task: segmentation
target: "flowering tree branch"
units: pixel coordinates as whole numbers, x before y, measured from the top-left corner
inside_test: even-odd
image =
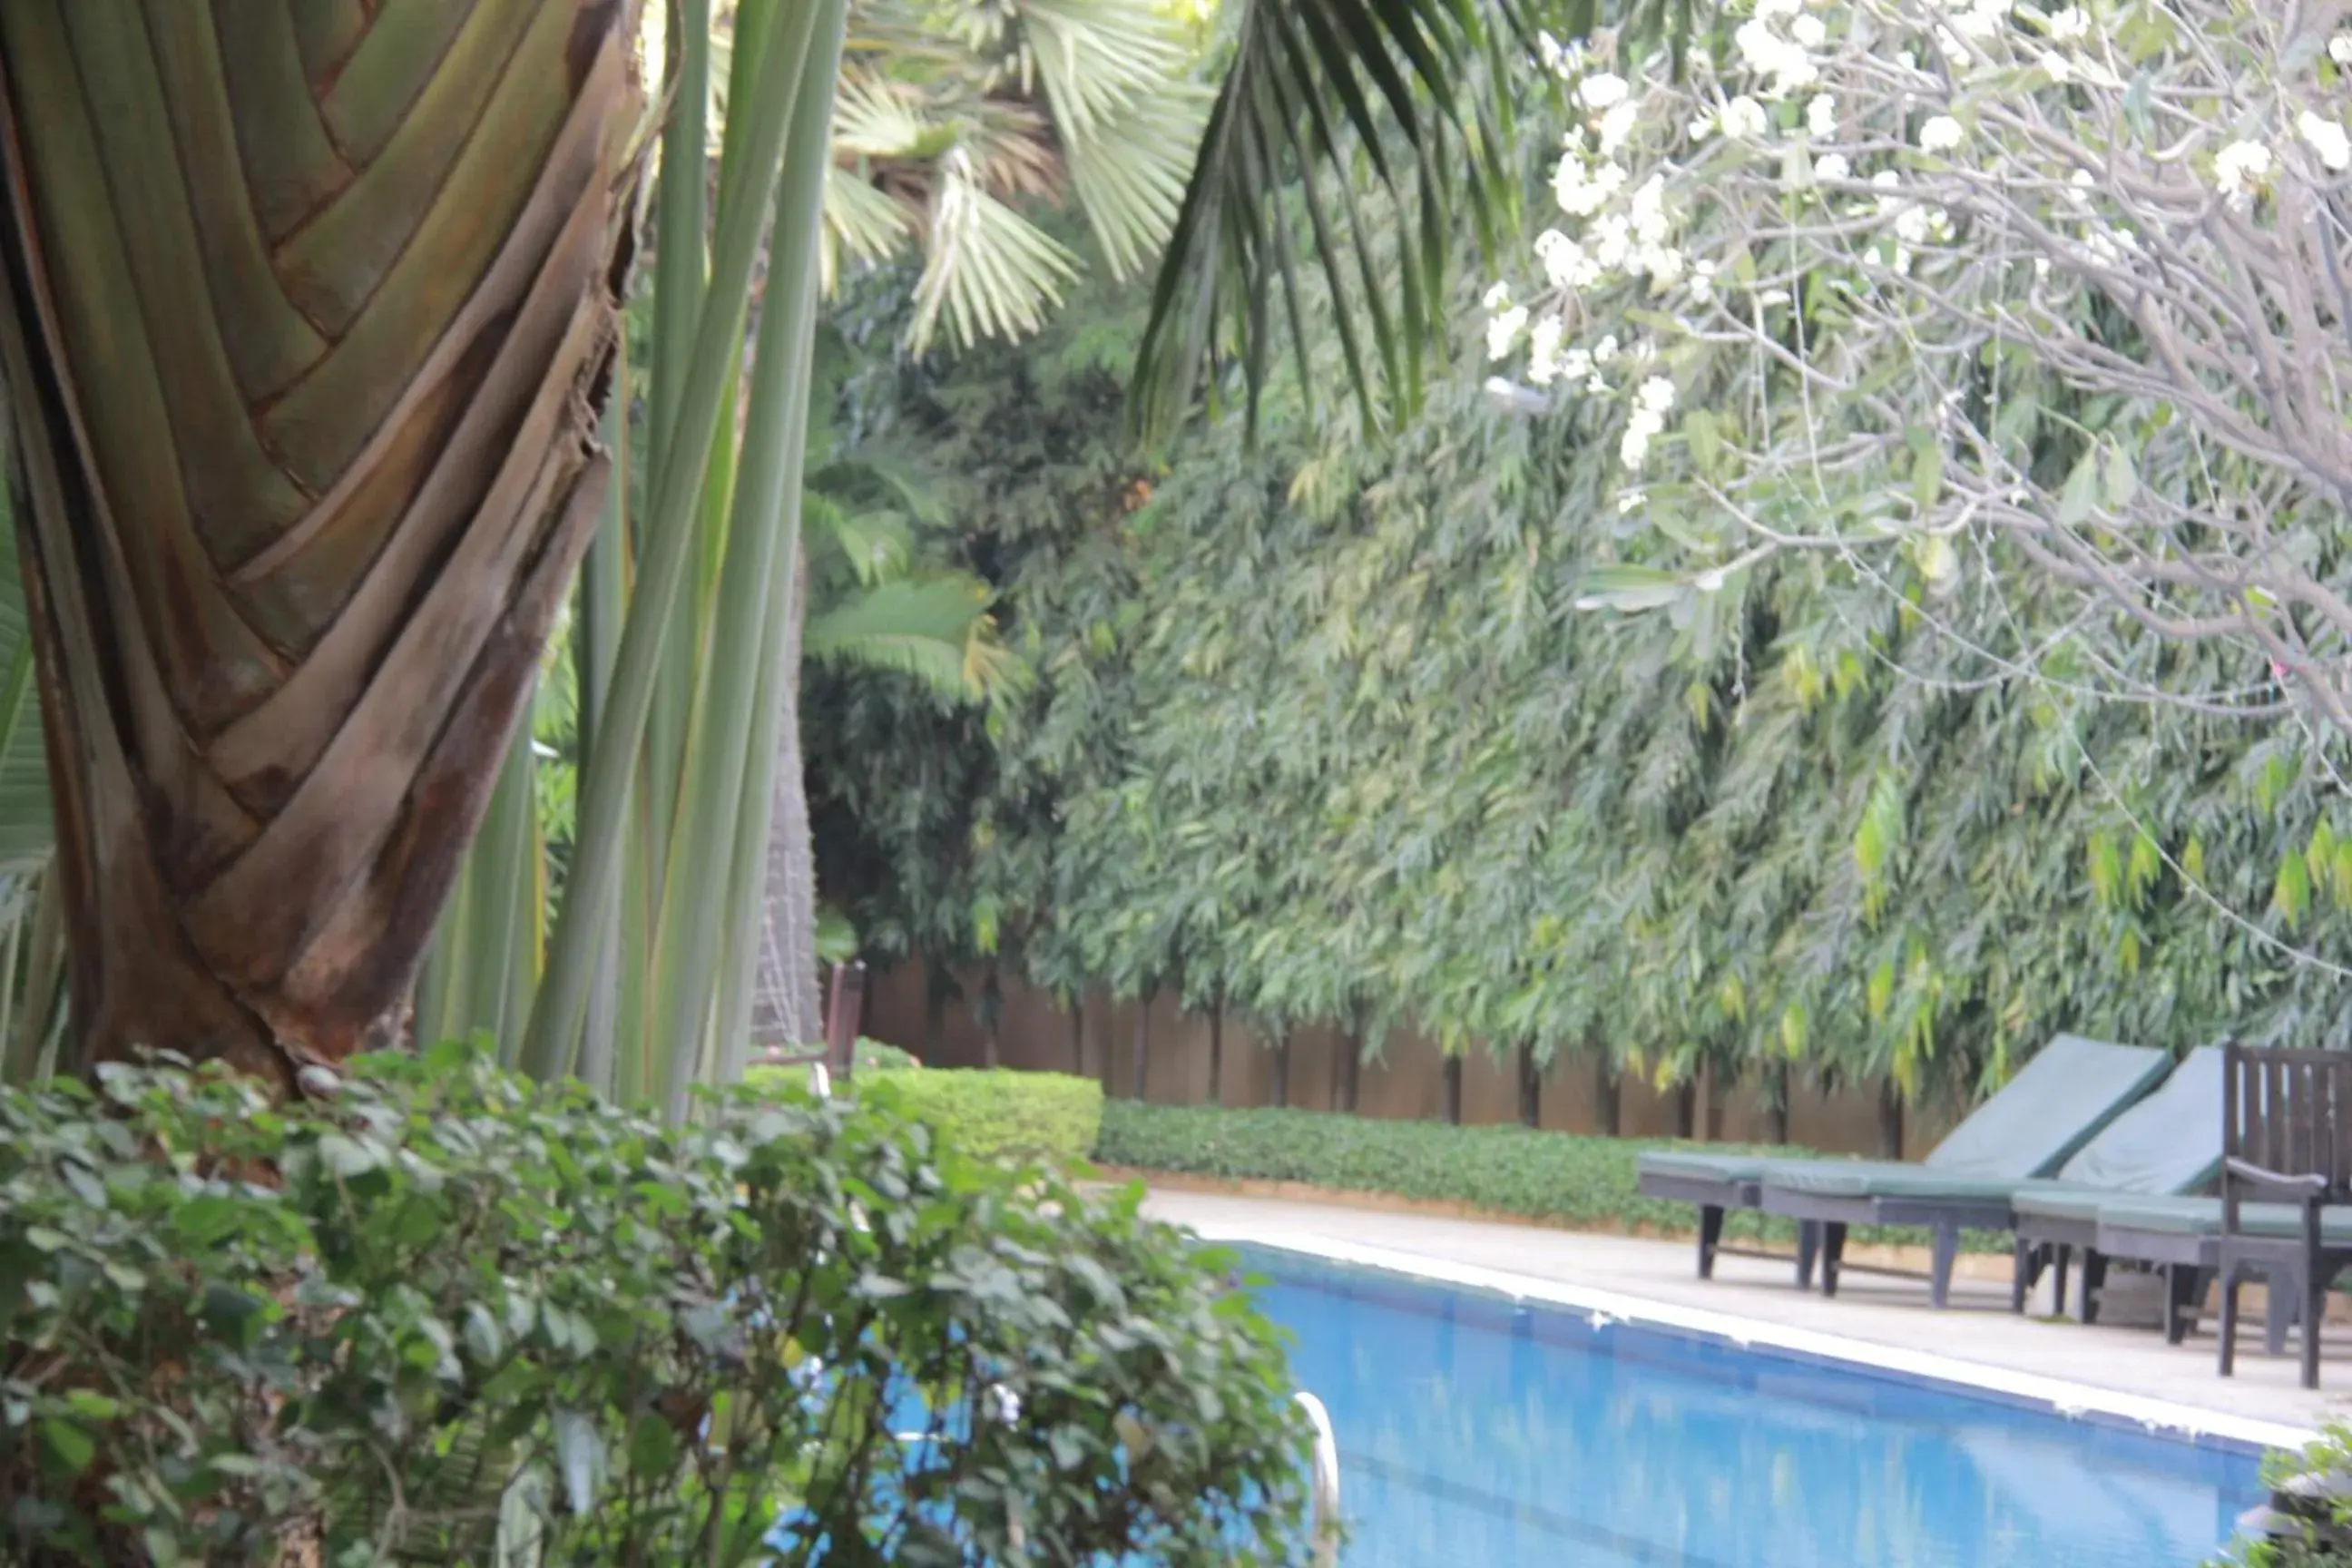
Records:
[[[1546,49],[1585,113],[1553,181],[1561,220],[1535,241],[1543,283],[1522,303],[1502,284],[1489,294],[1489,353],[1580,402],[1623,466],[1614,505],[1654,548],[1597,583],[1586,602],[1632,609],[1731,590],[1762,559],[1797,550],[1831,552],[1931,609],[1940,597],[2002,592],[2001,572],[2024,565],[2047,592],[2081,595],[2091,613],[2061,618],[2084,637],[2124,629],[2243,647],[2256,708],[2285,693],[2340,735],[2352,736],[2352,607],[2337,539],[2352,481],[2343,391],[2352,375],[2352,224],[2347,219],[2352,58],[2347,0],[2098,0],[2050,11],[2011,0],[1757,0],[1720,53],[1694,52],[1684,73],[1596,49]]]

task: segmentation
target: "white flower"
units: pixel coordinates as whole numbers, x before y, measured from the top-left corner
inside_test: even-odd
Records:
[[[2053,49],[2044,49],[2039,55],[2036,63],[2053,84],[2064,84],[2073,77],[2074,68],[2071,61],[2064,56]]]
[[[2069,5],[2052,14],[2047,24],[2048,35],[2054,40],[2064,42],[2079,42],[2087,38],[2090,29],[2089,17],[2080,6]]]
[[[1782,97],[1818,79],[1819,69],[1804,46],[1777,33],[1765,16],[1759,15],[1739,25],[1733,38],[1748,69],[1758,75],[1771,77],[1770,96]]]
[[[1616,504],[1616,509],[1620,515],[1629,514],[1640,509],[1644,503],[1645,496],[1639,488],[1627,489],[1620,495]]]
[[[1660,375],[1651,375],[1642,383],[1637,394],[1639,407],[1662,416],[1673,408],[1676,395],[1675,387],[1669,378]]]
[[[1816,139],[1827,139],[1835,134],[1837,127],[1836,105],[1833,97],[1826,92],[1815,95],[1808,103],[1806,113],[1808,133]]]
[[[1692,266],[1690,282],[1690,291],[1694,299],[1702,303],[1711,301],[1714,296],[1713,281],[1718,266],[1714,260],[1702,258]]]
[[[1578,96],[1585,107],[1595,111],[1604,110],[1627,99],[1630,93],[1630,87],[1623,78],[1609,72],[1601,72],[1586,78],[1579,86]]]
[[[1883,190],[1893,190],[1899,186],[1900,182],[1898,174],[1895,170],[1888,169],[1880,171],[1872,176],[1869,183],[1874,188]]]
[[[2352,35],[2339,35],[2330,40],[2327,51],[2331,59],[2339,66],[2352,67]]]
[[[1571,348],[1559,360],[1559,370],[1560,374],[1572,381],[1590,382],[1593,373],[1592,362],[1590,353],[1580,348]]]
[[[1498,280],[1488,289],[1482,298],[1482,306],[1489,311],[1496,310],[1508,304],[1510,291],[1508,282]],[[1540,238],[1538,243],[1538,250],[1541,249]]]
[[[1603,272],[1623,270],[1633,244],[1631,219],[1622,213],[1609,213],[1598,218],[1592,231],[1592,258]]]
[[[1617,355],[1620,346],[1619,340],[1614,333],[1607,334],[1595,344],[1592,353],[1592,362],[1597,366],[1607,364]]]
[[[1918,144],[1924,152],[1941,153],[1957,150],[1965,139],[1965,130],[1957,120],[1948,115],[1937,115],[1926,121],[1920,129]]]
[[[1605,156],[1622,148],[1638,123],[1641,107],[1629,98],[1613,105],[1602,114],[1598,129],[1599,149]]]
[[[1712,112],[1696,116],[1687,124],[1686,132],[1689,139],[1695,142],[1706,140],[1716,130],[1716,117]]]
[[[1790,37],[1796,44],[1809,50],[1820,48],[1826,40],[1826,26],[1819,17],[1811,15],[1801,15],[1790,23]]]
[[[1557,357],[1563,329],[1562,319],[1555,314],[1548,314],[1536,322],[1529,334],[1528,379],[1537,385],[1549,385],[1557,373]]]
[[[1535,242],[1535,248],[1545,268],[1548,279],[1556,289],[1578,289],[1590,287],[1601,280],[1601,268],[1583,247],[1554,228],[1539,235]]]
[[[1773,19],[1800,16],[1803,9],[1803,0],[1757,0],[1753,13],[1758,18]]]
[[[1671,226],[1664,208],[1664,177],[1662,172],[1654,172],[1634,193],[1629,205],[1629,214],[1634,236],[1641,244],[1653,247],[1663,245],[1671,233]]]
[[[1513,306],[1494,316],[1487,324],[1487,351],[1490,361],[1502,359],[1509,353],[1519,331],[1528,320],[1528,312],[1525,306]]]
[[[1844,154],[1830,153],[1822,155],[1814,163],[1815,177],[1820,180],[1843,181],[1851,176],[1851,163]]]
[[[2352,139],[2340,122],[2326,119],[2306,109],[2298,119],[2298,129],[2304,140],[2310,145],[2324,165],[2331,171],[2341,172],[2352,165]]]
[[[2241,139],[2223,147],[2215,158],[2214,175],[2217,187],[2226,195],[2240,201],[2251,196],[2269,176],[2273,166],[2273,158],[2269,149],[2259,142]]]
[[[1629,419],[1621,439],[1620,453],[1621,461],[1628,469],[1638,469],[1645,462],[1651,441],[1663,428],[1663,420],[1659,415],[1645,408],[1637,408]]]
[[[1928,237],[1930,219],[1927,209],[1915,205],[1907,205],[1895,215],[1894,225],[1896,235],[1907,245],[1916,247]]]
[[[1753,140],[1764,135],[1767,129],[1767,119],[1761,105],[1750,97],[1743,95],[1732,100],[1726,105],[1720,115],[1722,128],[1726,134],[1744,140]]]

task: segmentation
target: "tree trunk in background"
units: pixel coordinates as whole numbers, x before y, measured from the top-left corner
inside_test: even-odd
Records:
[[[1518,1046],[1517,1055],[1519,1122],[1525,1127],[1534,1129],[1540,1126],[1540,1072],[1536,1058],[1535,1042],[1528,1041]]]
[[[983,1029],[983,1067],[992,1069],[1001,1065],[1001,1040],[1003,997],[997,965],[992,961],[988,966],[983,984],[980,1010]]]
[[[1769,1142],[1779,1145],[1789,1142],[1790,1075],[1787,1063],[1775,1063],[1768,1071],[1766,1089],[1768,1099],[1766,1136]]]
[[[1685,1141],[1694,1139],[1696,1134],[1696,1121],[1697,1086],[1695,1080],[1686,1080],[1677,1086],[1675,1095],[1675,1137]]]
[[[782,720],[772,796],[772,804],[753,1032],[756,1038],[798,1045],[817,1042],[824,1036],[816,946],[816,890],[798,706],[802,642],[807,592],[807,572],[804,559],[798,569],[782,664]]]
[[[1276,1109],[1286,1109],[1289,1104],[1289,1077],[1291,1048],[1288,1030],[1285,1028],[1277,1035],[1274,1047],[1275,1068],[1273,1089],[1273,1103]]]
[[[952,979],[946,970],[926,964],[926,979],[923,1061],[925,1065],[936,1065],[943,1052],[946,1010],[953,990]]]
[[[639,113],[619,0],[551,0],[442,31],[439,47],[365,47],[384,13],[351,8],[341,47],[303,51],[283,5],[104,6],[79,0],[12,0],[0,9],[6,182],[0,237],[0,366],[15,441],[15,520],[47,751],[72,1001],[68,1072],[157,1044],[292,1085],[301,1068],[399,1041],[416,968],[503,763],[549,632],[596,522],[610,465],[596,439],[628,250],[629,179],[614,160]]]
[[[1351,1031],[1342,1036],[1337,1043],[1333,1066],[1333,1109],[1347,1113],[1354,1113],[1357,1108],[1358,1088],[1362,1048],[1360,1037]]]
[[[1085,994],[1081,992],[1071,995],[1067,1002],[1070,1025],[1071,1072],[1074,1076],[1085,1077]]]
[[[1878,1127],[1879,1156],[1884,1159],[1897,1160],[1902,1159],[1905,1130],[1905,1109],[1899,1086],[1890,1078],[1882,1083],[1878,1111]]]
[[[1210,1033],[1207,1100],[1211,1105],[1222,1104],[1222,1087],[1224,1013],[1222,996],[1213,1001],[1209,1021]]]
[[[1150,1016],[1157,990],[1147,990],[1138,1000],[1133,1041],[1130,1097],[1139,1102],[1145,1099],[1150,1031]]]
[[[1605,1136],[1615,1137],[1622,1135],[1622,1080],[1605,1050],[1597,1057],[1595,1080],[1596,1120],[1600,1130]]]
[[[1442,1115],[1447,1124],[1461,1125],[1464,1059],[1461,1054],[1449,1054],[1444,1059],[1443,1073]]]

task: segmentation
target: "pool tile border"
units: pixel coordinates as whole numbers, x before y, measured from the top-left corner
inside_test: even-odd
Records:
[[[1635,1326],[1720,1341],[1738,1348],[1944,1386],[1957,1391],[2080,1419],[2179,1436],[2192,1442],[2262,1449],[2301,1449],[2319,1436],[2315,1429],[2259,1420],[1921,1351],[1915,1351],[1471,1264],[1352,1242],[1283,1226],[1203,1220],[1189,1226],[1205,1241],[1283,1251],[1339,1264],[1490,1293]]]

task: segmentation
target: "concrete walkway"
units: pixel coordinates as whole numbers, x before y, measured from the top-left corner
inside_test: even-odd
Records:
[[[1956,1279],[1951,1306],[1939,1313],[1929,1306],[1925,1282],[1848,1273],[1834,1300],[1795,1290],[1790,1264],[1738,1258],[1719,1258],[1713,1281],[1696,1279],[1692,1244],[1568,1233],[1543,1228],[1283,1200],[1155,1190],[1146,1212],[1217,1240],[1299,1245],[1309,1250],[1376,1250],[1399,1267],[1486,1270],[1543,1286],[1606,1293],[1675,1313],[1727,1314],[1762,1328],[1830,1337],[1889,1352],[1925,1352],[1983,1371],[1982,1382],[2013,1384],[2019,1376],[2053,1380],[2204,1413],[2232,1426],[2260,1425],[2273,1433],[2308,1432],[2329,1420],[2352,1420],[2352,1341],[2332,1330],[2321,1391],[2312,1394],[2298,1388],[2292,1337],[2284,1357],[2264,1354],[2259,1317],[2241,1335],[2237,1376],[2224,1380],[2216,1373],[2214,1340],[2207,1325],[2179,1347],[2168,1346],[2154,1328],[2084,1326],[2011,1314],[2007,1283]],[[2047,1284],[2028,1313],[2051,1311]]]

